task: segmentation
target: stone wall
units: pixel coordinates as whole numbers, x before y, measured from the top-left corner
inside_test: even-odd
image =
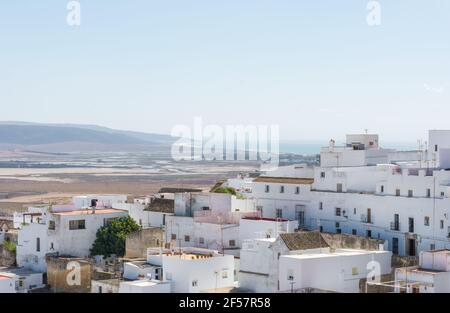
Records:
[[[155,227],[153,228],[143,229],[139,231],[133,233],[127,236],[126,241],[126,249],[125,258],[146,258],[147,248],[152,247],[162,247],[164,244],[164,233],[162,229],[163,228]]]
[[[91,289],[91,285],[92,265],[90,260],[81,258],[61,257],[46,257],[47,267],[47,282],[51,291],[57,293],[89,293]]]
[[[0,266],[11,267],[9,266],[14,266],[16,263],[16,253],[8,250],[2,245],[0,245]]]
[[[352,235],[346,234],[322,233],[322,237],[326,242],[332,249],[352,249],[375,250],[379,250],[379,246],[385,242],[381,240],[370,238]]]

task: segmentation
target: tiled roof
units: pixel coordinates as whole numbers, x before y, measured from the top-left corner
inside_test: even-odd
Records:
[[[313,178],[307,178],[287,177],[274,177],[264,176],[260,176],[256,178],[255,177],[254,182],[279,183],[290,184],[311,184],[315,181],[314,180]]]
[[[325,241],[320,233],[316,231],[300,231],[302,232],[288,233],[284,233],[280,234],[280,237],[283,241],[289,250],[293,251],[298,250],[303,250],[330,247]]]
[[[174,213],[174,200],[170,199],[158,198],[156,198],[152,200],[152,201],[147,207],[145,210],[149,211],[167,213]]]
[[[164,187],[160,189],[158,193],[175,193],[192,192],[202,192],[202,190],[200,189],[189,188],[185,188],[179,187],[181,188],[173,187]]]

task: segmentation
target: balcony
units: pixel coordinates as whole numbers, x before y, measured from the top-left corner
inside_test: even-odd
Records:
[[[400,231],[400,223],[398,222],[391,222],[390,225],[390,230],[393,231]]]

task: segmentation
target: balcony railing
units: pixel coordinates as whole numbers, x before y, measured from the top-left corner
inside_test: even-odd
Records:
[[[390,230],[393,231],[400,231],[400,223],[398,222],[391,222],[390,225]]]

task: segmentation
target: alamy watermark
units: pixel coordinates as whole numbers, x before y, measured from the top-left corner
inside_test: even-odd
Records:
[[[196,116],[192,127],[187,125],[177,125],[172,129],[171,136],[179,138],[172,146],[171,153],[172,158],[176,161],[261,161],[263,170],[271,170],[277,168],[279,163],[279,125],[227,125],[224,127],[217,125],[203,125],[202,118]]]
[[[371,26],[377,26],[381,25],[381,5],[379,1],[369,1],[366,6],[366,8],[368,12],[366,19],[368,25]]]
[[[67,11],[66,21],[68,26],[80,26],[81,24],[81,5],[79,1],[69,1],[67,4],[66,8],[68,12]]]

